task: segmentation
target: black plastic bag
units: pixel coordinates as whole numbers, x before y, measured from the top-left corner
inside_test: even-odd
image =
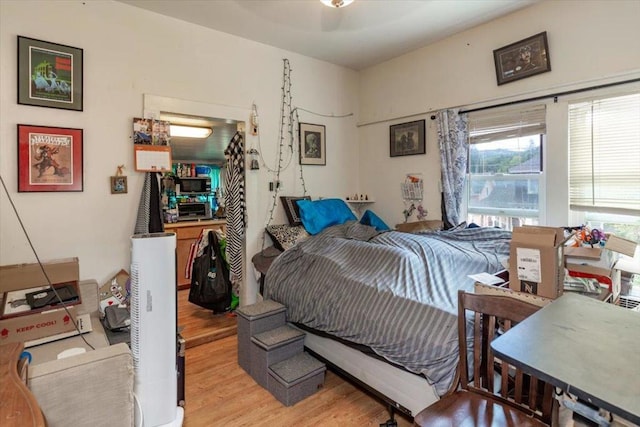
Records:
[[[213,310],[215,313],[228,311],[231,303],[232,286],[229,277],[229,270],[221,255],[220,244],[216,233],[211,231],[208,233],[208,244],[203,254],[195,259],[193,263],[190,289],[188,301],[207,309]]]

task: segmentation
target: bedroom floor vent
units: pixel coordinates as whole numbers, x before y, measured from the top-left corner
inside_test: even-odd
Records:
[[[637,297],[625,295],[620,295],[617,304],[618,305],[624,308],[625,308],[640,312],[640,297]]]

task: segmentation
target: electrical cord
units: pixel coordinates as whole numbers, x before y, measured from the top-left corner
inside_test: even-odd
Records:
[[[0,181],[21,227],[23,232],[36,259],[38,264],[46,279],[48,285],[51,289],[69,317],[73,318],[66,305],[52,284],[50,279],[35,249],[28,233],[23,223],[15,205],[9,193],[1,174],[0,176]],[[93,350],[96,349],[86,340],[78,326],[77,322],[73,322],[76,330],[78,334],[85,344]]]
[[[143,427],[144,425],[144,414],[138,397],[136,393],[134,391],[133,393],[134,403],[135,403],[138,410],[139,410],[140,416],[140,425],[137,427]]]

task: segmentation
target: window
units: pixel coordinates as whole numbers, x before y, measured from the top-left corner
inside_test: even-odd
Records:
[[[574,224],[586,224],[640,243],[640,97],[640,92],[618,96],[603,97],[573,103],[569,105],[569,136],[570,174],[569,180],[571,217]]]
[[[576,102],[569,105],[569,135],[570,175],[569,179],[571,219],[572,224],[583,224],[640,243],[640,92],[618,96],[609,96]],[[621,301],[633,301],[636,305],[640,294],[640,250],[636,250],[635,258],[623,257],[619,264],[622,270],[622,293]]]
[[[640,93],[597,99],[570,104],[569,109],[570,198],[570,206],[572,210],[640,215],[640,147]]]
[[[543,143],[546,130],[544,105],[513,109],[473,113],[469,114],[470,141],[467,186],[467,221],[484,226],[496,226],[507,229],[522,225],[540,224],[544,203],[543,156]]]

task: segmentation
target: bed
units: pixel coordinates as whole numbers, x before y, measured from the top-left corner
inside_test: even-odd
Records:
[[[284,251],[270,266],[264,281],[264,297],[278,301],[287,307],[287,320],[307,331],[305,346],[340,371],[373,391],[394,407],[412,417],[449,390],[455,378],[458,355],[457,332],[457,290],[473,291],[474,281],[467,275],[484,272],[494,273],[503,269],[502,263],[509,255],[510,232],[491,228],[467,229],[416,234],[393,231],[381,232],[355,221],[332,226]],[[370,349],[369,353],[359,350]]]

